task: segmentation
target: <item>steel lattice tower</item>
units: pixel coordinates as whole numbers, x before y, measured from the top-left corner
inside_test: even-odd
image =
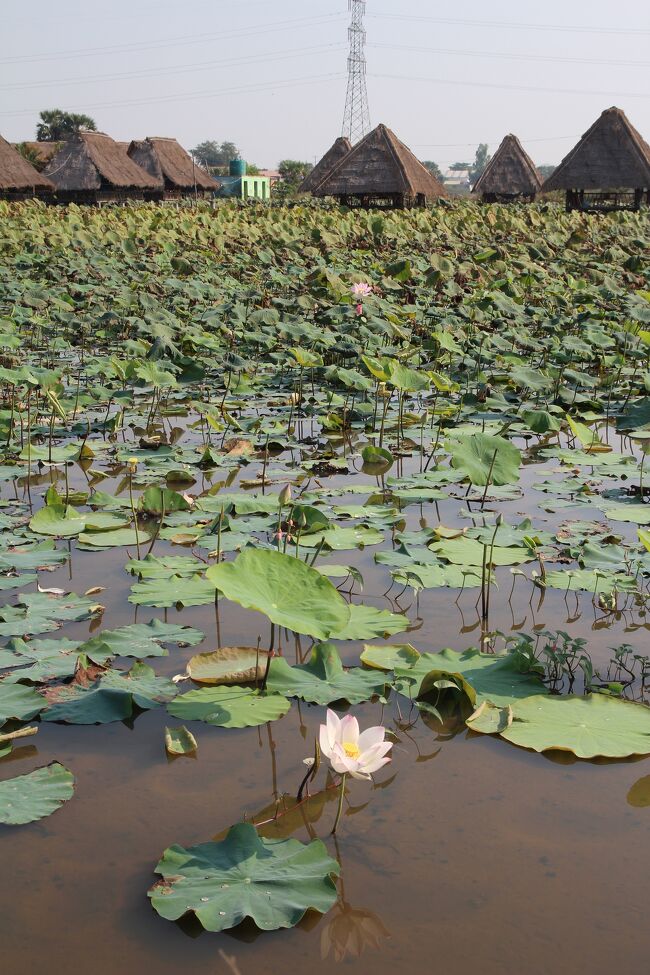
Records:
[[[348,0],[348,6],[352,13],[352,18],[348,33],[350,48],[348,59],[348,79],[342,135],[348,137],[353,145],[370,131],[370,120],[366,82],[366,65],[365,50],[366,32],[363,25],[366,4],[365,0]]]

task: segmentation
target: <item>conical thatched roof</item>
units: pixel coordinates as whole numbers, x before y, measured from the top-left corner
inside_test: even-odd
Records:
[[[40,173],[9,143],[0,136],[0,193],[54,192],[54,184]]]
[[[515,135],[507,134],[472,190],[473,194],[492,194],[500,196],[535,195],[541,187],[542,181],[532,161]]]
[[[163,190],[162,180],[150,175],[133,161],[126,153],[125,148],[104,133],[81,131],[63,145],[44,170],[44,174],[52,180],[58,190],[72,192],[93,191],[108,187],[118,189]]]
[[[317,185],[329,174],[337,163],[352,149],[352,145],[350,141],[347,137],[338,137],[328,150],[305,178],[299,188],[299,192],[312,192]]]
[[[412,197],[422,193],[426,198],[435,198],[447,195],[441,184],[397,137],[384,124],[380,124],[344,156],[312,191],[315,196],[380,195],[402,194]]]
[[[193,163],[191,156],[185,151],[175,139],[164,137],[148,137],[142,141],[132,141],[128,150],[129,157],[152,176],[176,189],[193,190],[195,185],[201,190],[217,190],[220,184],[211,177],[201,168]]]
[[[613,107],[604,111],[601,115],[545,182],[542,188],[542,192],[560,189],[584,189],[589,190],[623,188],[637,189],[650,187],[650,148],[621,109]]]

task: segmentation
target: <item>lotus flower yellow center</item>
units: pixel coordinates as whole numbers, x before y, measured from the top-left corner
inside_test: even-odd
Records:
[[[346,756],[352,759],[358,759],[361,753],[361,752],[357,744],[344,742],[343,746]]]

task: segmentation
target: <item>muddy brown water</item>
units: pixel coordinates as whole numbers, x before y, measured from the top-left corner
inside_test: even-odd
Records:
[[[250,924],[224,934],[201,933],[192,922],[169,923],[152,912],[146,896],[155,864],[167,845],[203,843],[246,815],[259,820],[282,794],[294,795],[325,709],[295,704],[283,719],[258,729],[230,730],[189,723],[199,742],[197,758],[167,759],[163,739],[165,724],[179,724],[161,709],[139,715],[133,723],[86,727],[43,724],[36,738],[0,762],[2,780],[56,760],[71,768],[76,778],[75,797],[51,817],[24,827],[0,827],[3,888],[0,937],[2,972],[110,975],[141,972],[270,975],[289,970],[371,973],[478,969],[485,975],[634,975],[647,971],[650,944],[646,916],[650,811],[650,761],[583,762],[566,755],[539,756],[497,740],[468,733],[460,724],[408,723],[409,710],[370,704],[354,708],[362,726],[382,721],[397,734],[392,763],[377,775],[375,786],[352,782],[336,844],[329,835],[337,804],[334,789],[306,806],[304,821],[291,813],[264,828],[265,835],[321,836],[342,865],[341,900],[327,916],[308,914],[295,930],[261,934]],[[608,647],[625,642],[647,652],[647,623],[638,612],[605,615],[594,610],[590,597],[549,591],[543,601],[526,586],[517,587],[509,604],[510,575],[504,570],[490,625],[501,630],[565,629],[586,637],[596,660],[606,660]],[[206,634],[204,644],[149,661],[160,674],[177,675],[193,653],[218,646],[215,612],[212,606],[166,611],[134,607],[126,601],[132,580],[124,571],[125,549],[99,553],[76,552],[73,542],[71,563],[42,576],[43,583],[82,592],[91,585],[104,584],[104,628],[158,617],[195,626]],[[477,644],[476,594],[433,590],[399,600],[416,627],[391,642],[411,642],[421,650],[462,649]],[[526,498],[500,505],[510,523],[532,509],[536,527],[548,528],[566,519],[601,518],[599,509],[581,505],[550,516],[530,506],[541,497],[529,487],[553,461],[525,471]],[[252,644],[268,636],[268,624],[259,616],[222,601],[219,614],[220,644]],[[327,560],[358,564],[365,577],[363,601],[386,608],[387,570],[373,563],[374,547],[362,551],[334,553]],[[411,529],[424,517],[434,526],[440,520],[432,504],[406,508]],[[439,514],[444,524],[457,524],[458,503],[442,503]],[[62,635],[82,639],[89,634],[89,622],[64,626]],[[346,660],[358,659],[359,643],[343,645]],[[292,661],[297,648],[285,635],[284,652]],[[160,541],[157,554],[172,550]],[[325,484],[352,483],[334,477]]]

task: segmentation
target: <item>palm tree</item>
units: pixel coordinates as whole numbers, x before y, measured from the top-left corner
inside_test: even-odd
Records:
[[[71,113],[58,109],[40,111],[40,121],[37,126],[36,137],[38,142],[52,142],[61,141],[76,133],[81,129],[96,131],[96,122],[88,115]]]

